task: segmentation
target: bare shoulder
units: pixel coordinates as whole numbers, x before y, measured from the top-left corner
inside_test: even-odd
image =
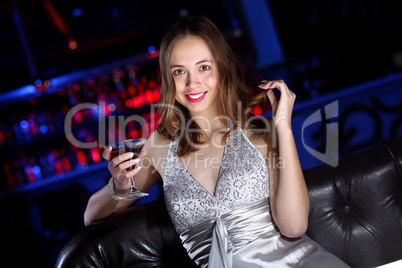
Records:
[[[144,150],[146,151],[146,155],[143,160],[144,165],[152,167],[150,171],[156,170],[159,176],[163,178],[165,165],[170,144],[170,140],[165,137],[156,131],[154,131],[148,139],[146,145],[145,143]],[[154,171],[153,174],[157,174]]]
[[[170,140],[165,137],[158,132],[159,131],[154,131],[148,139],[148,140],[145,146],[144,145],[144,150],[146,150],[149,157],[157,157],[166,156],[170,145]]]

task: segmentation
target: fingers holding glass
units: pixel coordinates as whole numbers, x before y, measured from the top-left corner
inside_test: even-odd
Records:
[[[110,146],[106,146],[104,152],[103,150],[102,156],[105,160],[110,161],[111,159],[111,155],[112,147]]]
[[[140,170],[142,166],[135,168],[135,167],[145,155],[145,152],[142,152],[142,149],[145,144],[146,139],[131,139],[105,147],[104,159],[109,158],[110,160],[108,168],[111,173],[113,178],[115,178],[115,183],[117,188],[122,188],[126,189],[130,188],[130,192],[129,195],[123,198],[120,198],[120,200],[131,200],[140,198],[144,196],[148,196],[148,194],[140,192],[135,186],[134,177]],[[109,146],[113,149],[109,153]],[[110,158],[108,157],[108,153],[110,154]]]

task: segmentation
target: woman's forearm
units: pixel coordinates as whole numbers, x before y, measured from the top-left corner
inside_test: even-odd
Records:
[[[298,237],[304,234],[307,228],[310,203],[308,192],[302,171],[291,127],[286,120],[278,121],[277,129],[279,152],[279,157],[283,160],[284,166],[279,168],[279,176],[276,195],[275,196],[275,217],[276,223],[284,235],[291,237]]]
[[[90,224],[97,220],[104,218],[121,209],[127,208],[133,203],[129,201],[117,201],[112,198],[107,185],[92,195],[89,200],[84,214],[84,221],[85,225]]]

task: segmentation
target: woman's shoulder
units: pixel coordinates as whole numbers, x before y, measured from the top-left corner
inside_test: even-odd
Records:
[[[169,148],[170,144],[171,141],[163,135],[158,132],[159,131],[154,131],[150,136],[145,146],[144,145],[144,150],[146,150],[148,156],[158,156],[165,155],[167,152]]]

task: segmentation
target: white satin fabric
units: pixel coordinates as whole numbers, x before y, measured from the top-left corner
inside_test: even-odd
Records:
[[[305,236],[298,239],[288,239],[281,236],[273,223],[269,210],[268,200],[264,200],[263,202],[249,207],[238,209],[226,214],[222,215],[215,220],[206,221],[182,233],[180,237],[191,258],[201,267],[223,268],[238,267],[245,267],[249,268],[264,267],[331,267],[335,268],[348,267],[344,262],[326,251],[315,242]]]

